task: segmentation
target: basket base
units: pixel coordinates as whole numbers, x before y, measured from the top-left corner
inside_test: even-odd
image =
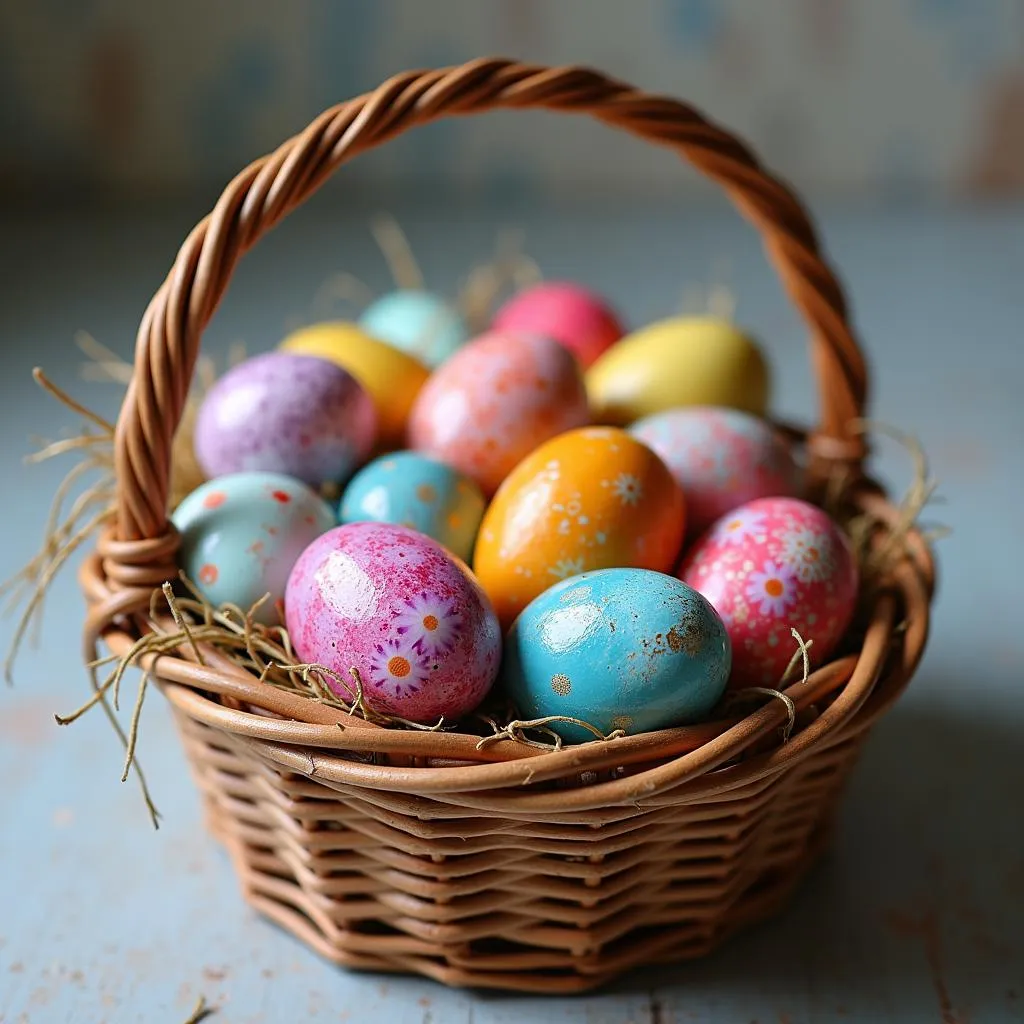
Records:
[[[310,917],[287,899],[287,887],[271,896],[243,882],[241,889],[245,901],[267,920],[287,931],[324,960],[351,971],[426,977],[453,989],[514,991],[524,993],[554,995],[590,992],[608,985],[631,970],[676,964],[709,956],[742,931],[769,920],[784,911],[812,868],[829,849],[834,831],[831,822],[815,831],[801,860],[756,880],[738,899],[728,920],[711,929],[697,929],[670,925],[623,938],[619,953],[603,952],[597,957],[580,957],[576,963],[561,970],[521,963],[515,972],[507,970],[507,952],[493,958],[506,969],[487,970],[487,955],[471,950],[464,959],[391,951],[386,958],[332,945]],[[247,878],[246,855],[218,830],[211,830],[227,851],[241,880]]]
[[[330,783],[269,761],[247,741],[177,713],[176,719],[195,781],[203,794],[208,829],[227,847],[246,902],[330,962],[352,970],[425,976],[450,987],[555,994],[594,990],[637,968],[681,962],[705,956],[734,934],[779,912],[829,843],[839,799],[867,731],[845,735],[783,771],[760,773],[741,786],[727,786],[705,797],[602,810],[600,817],[513,817],[432,799]]]

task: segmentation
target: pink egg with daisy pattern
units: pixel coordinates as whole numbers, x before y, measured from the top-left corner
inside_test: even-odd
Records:
[[[822,664],[833,653],[849,625],[855,609],[859,582],[856,562],[845,534],[821,508],[795,498],[771,497],[748,502],[719,518],[685,556],[678,576],[708,599],[724,622],[732,644],[733,666],[730,686],[777,686],[797,648],[791,632],[794,627],[806,641],[814,641],[809,651],[812,665]]]
[[[361,678],[364,696],[373,711],[423,724],[456,720],[476,708],[487,695],[498,672],[501,655],[501,632],[493,607],[466,565],[430,538],[414,530],[393,524],[360,521],[330,530],[307,547],[293,568],[285,594],[286,621],[294,648],[301,662],[320,665],[329,670],[328,683],[346,701],[353,696],[353,668]]]

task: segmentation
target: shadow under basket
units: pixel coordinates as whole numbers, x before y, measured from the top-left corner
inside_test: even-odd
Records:
[[[246,900],[328,959],[351,968],[424,974],[447,984],[554,993],[591,989],[634,967],[702,956],[736,930],[779,911],[828,840],[842,790],[869,728],[903,691],[926,645],[934,572],[927,543],[911,529],[870,593],[840,655],[785,690],[798,712],[792,734],[784,734],[789,712],[781,699],[720,721],[547,751],[510,738],[478,747],[479,736],[380,727],[266,683],[209,649],[200,664],[189,649],[142,660],[170,704],[204,803],[208,826],[230,851]],[[373,92],[327,111],[303,132],[235,177],[211,214],[192,231],[141,321],[134,373],[116,433],[117,515],[81,574],[89,605],[85,640],[124,655],[148,628],[151,593],[176,575],[177,536],[167,519],[172,440],[182,414],[202,335],[242,254],[351,156],[439,116],[522,106],[581,112],[678,152],[719,184],[762,233],[768,255],[808,325],[821,396],[821,426],[804,438],[810,471],[819,489],[840,480],[848,513],[869,515],[883,538],[901,514],[862,471],[866,440],[859,430],[867,389],[866,366],[848,323],[844,298],[800,202],[742,143],[682,103],[645,94],[588,69],[536,67],[488,58],[455,68],[401,74]]]

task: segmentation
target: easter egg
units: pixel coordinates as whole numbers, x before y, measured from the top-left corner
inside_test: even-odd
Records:
[[[578,429],[549,440],[519,463],[504,482],[485,513],[475,546],[473,567],[505,627],[531,600],[561,579],[592,570],[615,567],[634,567],[666,572],[673,570],[686,527],[684,495],[660,457],[623,430],[603,427]]]
[[[493,327],[499,330],[547,336],[557,341],[572,352],[583,367],[587,367],[622,337],[624,330],[616,314],[602,298],[588,289],[574,283],[549,281],[537,284],[522,290],[511,298],[498,310],[493,319]]]
[[[373,448],[376,431],[376,413],[370,396],[347,370],[315,357],[273,351],[247,359],[224,374],[207,393],[199,409],[193,439],[196,458],[208,478],[245,471],[281,472],[317,487],[324,483],[344,481]]]
[[[524,721],[556,715],[584,720],[606,735],[617,728],[634,733],[692,723],[706,717],[724,693],[730,670],[730,643],[722,621],[704,596],[672,576],[643,569],[609,568],[566,579],[535,598],[516,619],[506,639],[501,681]],[[593,738],[588,731],[572,723],[552,722],[549,727],[571,743]]]
[[[231,603],[246,611],[267,594],[268,598],[255,615],[262,622],[276,622],[290,572],[301,553],[314,540],[337,523],[332,509],[304,483],[282,474],[244,471],[205,482],[180,503],[170,518],[181,536],[177,563],[212,606]]]
[[[401,446],[410,409],[429,374],[428,368],[408,354],[371,336],[354,324],[342,321],[316,324],[299,329],[283,340],[279,348],[284,351],[318,357],[336,364],[351,373],[368,392],[376,408],[379,440],[384,446]]]
[[[570,352],[549,338],[488,332],[463,347],[433,374],[420,393],[410,415],[409,436],[412,447],[449,464],[477,481],[487,496],[493,493],[507,474],[527,454],[548,438],[589,422],[589,412],[580,370]]]
[[[630,427],[629,432],[647,445],[662,458],[683,490],[687,500],[688,532],[693,536],[700,534],[714,521],[732,509],[757,498],[771,496],[797,496],[800,488],[800,477],[792,451],[783,438],[764,420],[738,410],[700,406],[668,410],[643,418]]]
[[[796,498],[768,497],[749,502],[718,520],[685,557],[679,574],[683,581],[697,589],[710,601],[724,621],[733,646],[733,685],[777,686],[797,648],[791,629],[795,628],[805,641],[814,641],[809,653],[812,664],[824,663],[837,646],[852,618],[857,598],[858,572],[847,538],[823,510]]]
[[[359,317],[358,323],[367,333],[411,355],[429,367],[437,367],[469,339],[469,329],[459,312],[442,298],[429,292],[411,289],[403,289],[383,295],[370,304]]]
[[[677,406],[706,405],[736,408],[761,417],[768,406],[770,380],[768,366],[756,343],[731,322],[713,317],[676,317],[653,323],[626,336],[589,368],[585,382],[596,422],[625,425],[645,416]]]
[[[342,495],[339,518],[342,523],[365,521],[396,523],[415,529],[436,540],[464,561],[470,561],[473,544],[486,502],[476,483],[450,466],[416,452],[403,451],[382,455],[361,469],[352,479]]]
[[[361,677],[364,695],[373,710],[423,724],[456,719],[474,709],[486,696],[498,672],[501,654],[501,632],[490,603],[464,564],[447,553],[436,541],[400,525],[366,522],[343,525],[318,537],[298,558],[288,582],[285,601],[287,624],[296,655],[304,662],[322,665],[338,675],[330,684],[343,699],[352,700],[351,671],[354,667]]]

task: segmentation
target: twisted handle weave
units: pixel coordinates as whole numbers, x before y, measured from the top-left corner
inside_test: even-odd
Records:
[[[159,585],[172,565],[175,543],[167,519],[172,440],[183,411],[204,328],[214,313],[240,257],[289,212],[308,198],[344,161],[412,127],[449,115],[468,114],[494,108],[539,108],[586,113],[607,124],[672,149],[721,186],[737,208],[762,232],[766,253],[810,329],[812,357],[820,389],[820,426],[810,439],[812,459],[825,463],[844,462],[856,470],[864,456],[863,438],[851,426],[862,415],[867,389],[866,366],[850,327],[843,290],[824,259],[809,215],[787,186],[768,173],[744,144],[682,102],[645,93],[586,68],[533,66],[506,59],[487,58],[451,68],[400,73],[374,91],[331,108],[272,153],[250,164],[228,185],[212,212],[193,229],[180,249],[172,269],[146,309],[138,331],[134,373],[117,426],[115,456],[119,490],[115,531],[100,544],[108,579],[130,589]]]

